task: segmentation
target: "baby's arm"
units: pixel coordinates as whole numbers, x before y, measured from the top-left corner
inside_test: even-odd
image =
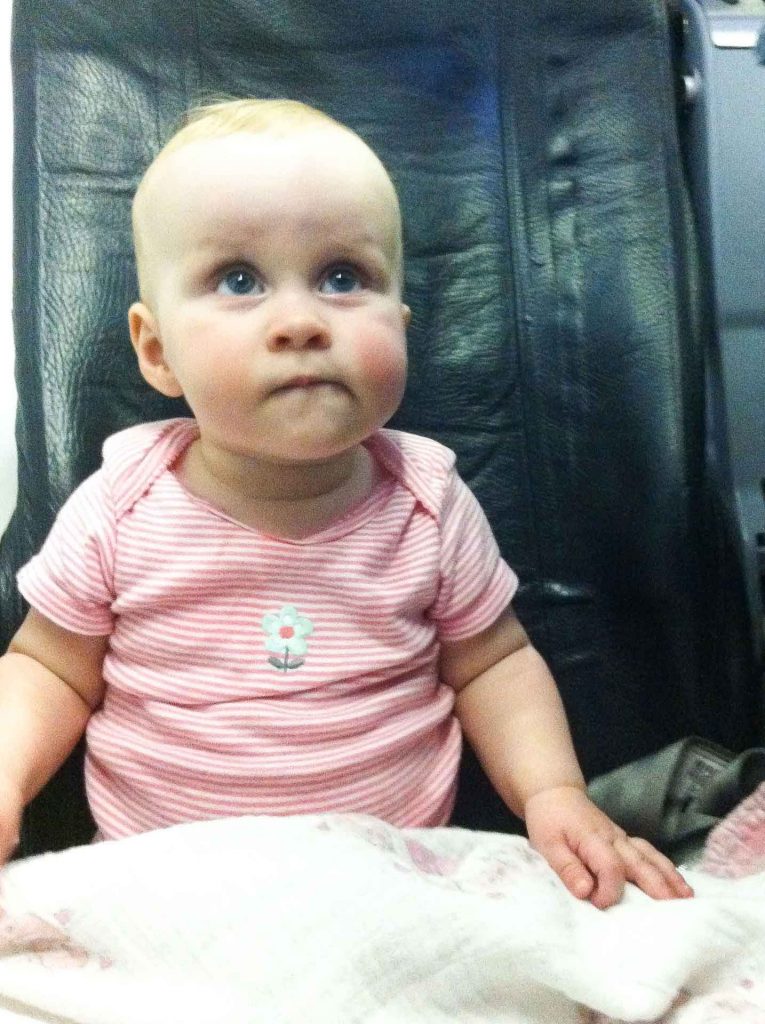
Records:
[[[0,661],[0,865],[5,861],[17,845],[22,811],[66,759],[82,734],[89,718],[103,698],[102,664],[107,642],[105,637],[84,636],[64,630],[36,611],[31,610]]]
[[[496,789],[513,812],[524,818],[531,843],[546,858],[572,893],[603,909],[620,900],[625,880],[632,881],[654,898],[682,897],[693,894],[669,860],[642,839],[629,837],[589,800],[557,687],[541,655],[534,649],[515,615],[510,610],[485,632],[467,641],[442,646],[441,679],[457,691],[455,710],[464,732]]]

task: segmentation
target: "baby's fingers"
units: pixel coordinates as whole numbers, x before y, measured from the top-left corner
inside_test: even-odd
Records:
[[[595,880],[593,876],[573,850],[563,841],[555,843],[540,851],[572,895],[579,899],[588,899],[595,888]]]
[[[656,899],[687,898],[693,896],[693,891],[671,861],[645,840],[635,837],[625,837],[616,841],[614,845],[623,862],[627,879],[635,884],[648,895]]]
[[[23,801],[16,793],[14,787],[7,785],[0,778],[0,867],[11,857],[19,842]]]
[[[599,833],[593,833],[584,840],[579,848],[579,854],[594,878],[594,886],[589,898],[593,905],[599,909],[606,909],[619,901],[623,895],[624,884],[628,877],[625,864],[617,848],[614,840]]]
[[[0,821],[0,867],[9,860],[19,843],[19,822],[12,818],[7,821]]]

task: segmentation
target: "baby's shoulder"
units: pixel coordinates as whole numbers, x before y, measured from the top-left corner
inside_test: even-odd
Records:
[[[410,491],[435,519],[440,519],[446,495],[456,476],[455,468],[456,456],[452,450],[433,439],[394,429],[381,429],[370,440],[370,448],[373,454],[399,483]]]
[[[129,510],[164,471],[175,462],[188,445],[198,437],[198,429],[194,420],[186,418],[174,418],[161,421],[138,424],[111,435],[104,443],[103,452],[102,472],[111,494],[115,510],[118,516]]]

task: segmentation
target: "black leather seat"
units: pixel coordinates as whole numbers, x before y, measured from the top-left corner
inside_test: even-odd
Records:
[[[693,731],[740,749],[759,735],[759,683],[747,635],[740,577],[704,466],[704,290],[676,132],[674,79],[666,12],[659,0],[494,0],[336,0],[332,5],[304,0],[180,0],[176,3],[15,0],[13,52],[16,112],[16,321],[18,353],[20,504],[0,549],[3,641],[7,642],[23,616],[13,573],[38,548],[66,495],[97,465],[103,437],[128,424],[177,412],[141,382],[128,341],[125,311],[136,292],[129,219],[131,196],[144,167],[191,101],[217,95],[295,96],[354,126],[382,156],[398,185],[406,221],[407,300],[412,308],[410,385],[395,425],[439,438],[456,450],[463,474],[485,506],[505,555],[523,579],[518,612],[558,677],[587,774],[602,772]],[[22,848],[27,853],[80,841],[89,835],[76,758],[29,809]],[[467,758],[456,821],[485,829],[514,827]]]

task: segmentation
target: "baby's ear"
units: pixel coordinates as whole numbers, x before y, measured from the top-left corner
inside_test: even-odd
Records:
[[[131,341],[137,356],[140,371],[145,380],[156,390],[165,396],[173,398],[182,397],[183,390],[170,366],[165,359],[163,347],[154,316],[148,306],[141,302],[132,304],[128,312],[128,318]]]

